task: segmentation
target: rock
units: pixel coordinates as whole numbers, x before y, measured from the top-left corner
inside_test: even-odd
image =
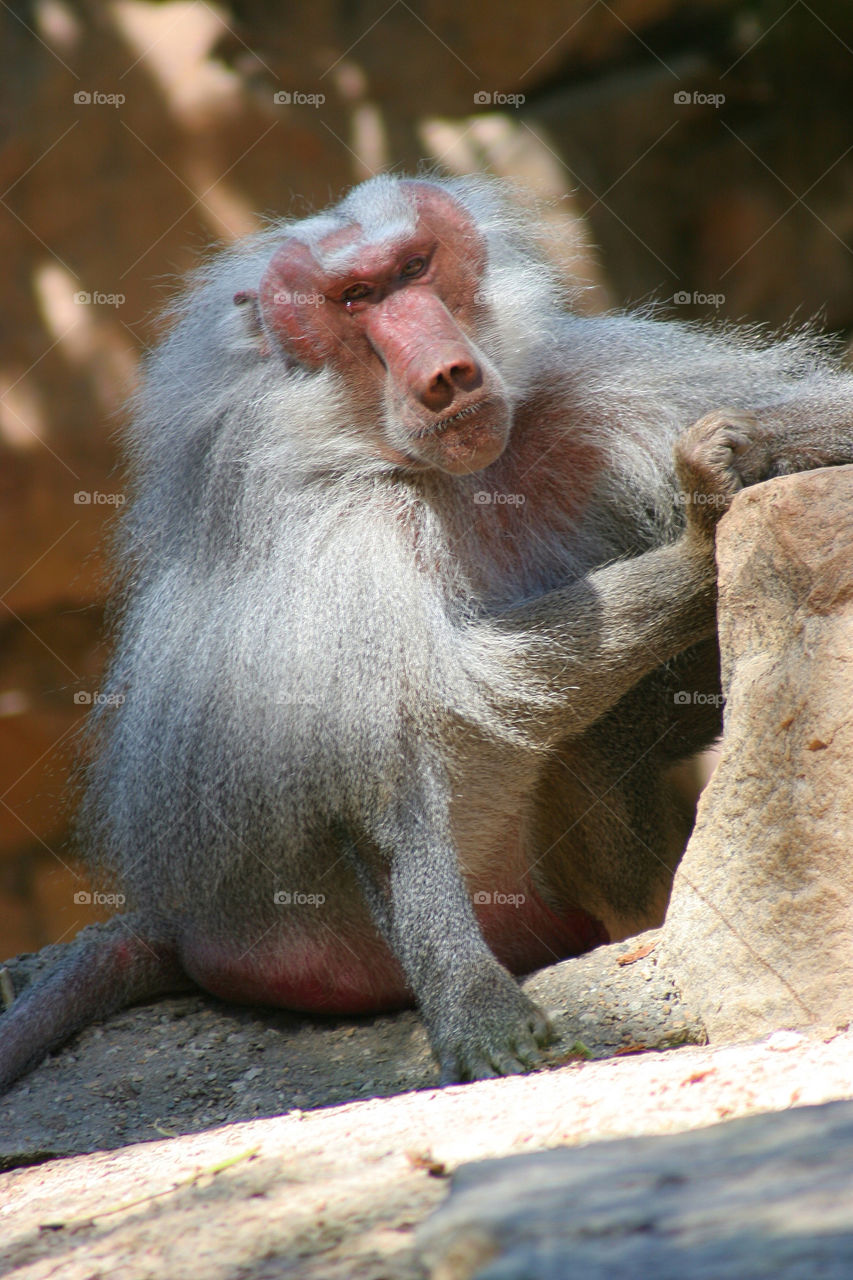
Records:
[[[184,1136],[165,1092],[162,1105],[150,1092],[149,1072],[157,1073],[160,1053],[144,1064],[142,1098],[114,1102],[113,1083],[84,1076],[82,1090],[57,1075],[42,1110],[52,1101],[68,1121],[58,1141],[35,1147],[36,1124],[26,1149],[8,1146],[6,1116],[0,1114],[0,1274],[7,1280],[77,1279],[118,1275],[123,1280],[208,1276],[261,1280],[287,1276],[310,1280],[425,1280],[426,1272],[415,1245],[414,1229],[448,1196],[448,1174],[463,1165],[560,1147],[575,1147],[577,1162],[595,1178],[597,1140],[625,1152],[624,1140],[695,1131],[684,1141],[703,1153],[703,1127],[761,1112],[808,1107],[800,1116],[819,1116],[814,1106],[850,1096],[853,1032],[830,1038],[805,1037],[782,1053],[764,1044],[683,1049],[568,1065],[557,1070],[309,1110],[257,1117],[199,1133],[228,1109],[227,1099],[210,1096]],[[806,1169],[800,1179],[802,1209],[789,1215],[790,1200],[780,1196],[785,1217],[801,1229],[805,1213],[817,1232],[831,1223],[824,1206],[831,1195],[849,1232],[849,1197],[831,1141],[816,1150],[804,1143],[799,1150],[823,1181],[814,1210],[815,1183]],[[55,1160],[52,1155],[100,1147],[111,1126],[110,1111],[123,1129],[121,1149]],[[777,1146],[758,1144],[757,1189],[767,1191]],[[81,1094],[93,1094],[87,1147],[80,1147]],[[610,1197],[625,1197],[626,1188],[618,1173],[611,1175]],[[835,1273],[807,1264],[798,1274],[805,1280]],[[754,1218],[760,1231],[770,1216],[756,1195]],[[769,1228],[768,1277],[780,1252]],[[716,1195],[722,1183],[706,1177],[692,1185]],[[325,1042],[315,1058],[318,1076],[330,1055]],[[129,1116],[139,1107],[139,1139],[135,1143]],[[712,1272],[714,1280],[742,1275],[732,1268]],[[250,1041],[233,1077],[241,1075],[252,1049]],[[663,1209],[680,1207],[658,1187]],[[736,1194],[749,1194],[750,1182],[733,1181]],[[18,1090],[5,1109],[17,1120]],[[584,1271],[565,1266],[561,1275],[586,1276]],[[214,1077],[224,1081],[223,1063],[215,1061]],[[681,1274],[695,1280],[691,1257]],[[631,1277],[655,1277],[659,1272],[638,1270]],[[787,1189],[787,1167],[775,1186]],[[828,1234],[823,1253],[839,1243]],[[807,1241],[806,1253],[824,1256]],[[303,1073],[315,1074],[303,1056]],[[118,1034],[105,1028],[107,1042]],[[145,1043],[135,1027],[137,1047]]]
[[[811,1280],[843,1280],[853,1269],[853,1234],[849,1209],[853,1192],[853,1103],[844,1101],[720,1124],[695,1132],[662,1137],[641,1137],[463,1165],[454,1175],[451,1196],[418,1232],[422,1255],[433,1280],[561,1280],[570,1275],[587,1280],[630,1280],[652,1276],[659,1280],[717,1280],[724,1275],[743,1280]]]
[[[381,1097],[434,1086],[437,1074],[420,1016],[413,1011],[359,1020],[310,1017],[278,1010],[228,1006],[203,995],[187,994],[123,1010],[99,1026],[89,1027],[0,1098],[0,1169],[11,1162],[26,1163],[41,1151],[66,1156],[98,1146],[113,1147],[151,1137],[152,1118],[169,1113],[169,1132],[194,1132],[214,1099],[231,1123],[298,1107],[307,1110],[348,1102],[367,1093]],[[547,1055],[550,1066],[606,1058],[705,1041],[704,1029],[681,1009],[667,974],[658,965],[654,930],[640,947],[635,938],[553,966],[525,980],[524,990],[551,1014],[556,1038]],[[59,961],[66,947],[59,945],[8,962],[7,977],[17,996]],[[127,1096],[125,1086],[131,1076],[141,1087]],[[56,1098],[75,1097],[73,1112]],[[89,926],[92,937],[103,926]]]
[[[702,1018],[711,1039],[752,1037],[774,1028],[843,1024],[853,1012],[853,790],[853,466],[778,479],[740,494],[717,533],[720,574],[719,624],[726,711],[721,762],[700,801],[696,827],[676,876],[661,949],[661,961],[675,979],[686,1005]]]

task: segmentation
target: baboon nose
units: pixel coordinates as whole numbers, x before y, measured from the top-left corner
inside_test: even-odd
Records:
[[[481,384],[482,376],[479,366],[470,356],[464,356],[445,361],[426,378],[420,390],[420,397],[423,404],[432,411],[439,411],[449,406],[458,392],[472,390]]]

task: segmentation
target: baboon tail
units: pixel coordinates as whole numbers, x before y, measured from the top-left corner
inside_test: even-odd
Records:
[[[60,963],[26,989],[0,1017],[0,1094],[78,1030],[135,1002],[170,992],[191,989],[196,985],[184,974],[179,961],[175,930],[169,923],[141,913],[130,913],[85,930],[68,948]]]

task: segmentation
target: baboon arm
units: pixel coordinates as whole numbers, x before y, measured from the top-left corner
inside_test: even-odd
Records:
[[[746,485],[774,477],[827,466],[853,464],[853,377],[836,378],[824,393],[811,392],[789,402],[768,405],[755,411],[756,429],[738,461]]]
[[[599,569],[573,584],[503,612],[498,622],[519,641],[509,656],[548,685],[552,704],[536,714],[536,726],[544,743],[583,732],[644,677],[714,632],[716,621],[716,568],[713,550],[715,526],[738,489],[773,477],[821,466],[853,463],[853,379],[844,378],[825,391],[814,389],[791,401],[755,411],[720,409],[705,416],[678,437],[674,453],[687,520],[686,533],[675,543]]]
[[[539,1047],[551,1036],[548,1022],[495,957],[483,938],[463,876],[448,824],[448,785],[439,762],[419,759],[410,770],[411,784],[374,833],[377,845],[386,852],[389,877],[384,891],[367,890],[374,917],[400,962],[423,1015],[439,1064],[442,1083],[516,1073],[527,1069],[537,1060]],[[362,882],[370,876],[362,864]]]
[[[574,583],[501,613],[500,624],[518,640],[512,656],[547,685],[552,700],[536,720],[545,741],[582,733],[646,675],[713,633],[716,622],[716,575],[712,544],[686,533],[676,543],[605,567]]]

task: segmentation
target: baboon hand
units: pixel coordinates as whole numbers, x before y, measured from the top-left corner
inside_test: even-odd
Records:
[[[519,988],[509,975],[499,970],[500,983],[494,982],[494,974],[490,985],[474,984],[463,1001],[455,1004],[451,1017],[436,1029],[432,1039],[440,1069],[440,1081],[442,1085],[523,1073],[541,1062],[540,1049],[553,1039],[553,1030],[545,1015]]]
[[[721,409],[705,415],[679,436],[674,451],[676,473],[682,490],[682,501],[686,504],[687,529],[706,538],[713,538],[717,523],[739,490],[762,479],[767,473],[770,459],[768,434],[757,415],[745,410]]]

